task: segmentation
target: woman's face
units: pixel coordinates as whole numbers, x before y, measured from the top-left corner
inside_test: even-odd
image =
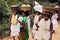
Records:
[[[53,15],[58,13],[55,11],[54,10]]]
[[[23,16],[26,16],[25,13],[22,13]]]
[[[16,15],[16,11],[13,11],[14,15]]]
[[[50,18],[46,16],[44,17],[45,21],[46,21]]]
[[[36,12],[37,15],[40,15],[38,14],[40,13]]]

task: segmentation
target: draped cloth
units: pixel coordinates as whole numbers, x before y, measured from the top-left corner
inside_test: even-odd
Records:
[[[27,21],[27,17],[23,17],[23,21],[26,26],[26,40],[28,40],[29,36],[28,25]]]
[[[39,4],[39,3],[35,1],[35,3],[34,10],[39,12],[42,13],[43,6]]]
[[[20,23],[17,21],[18,17],[17,15],[12,15],[11,22],[11,37],[15,36],[19,36],[20,28]]]
[[[39,20],[39,17],[42,15],[35,15],[34,20],[33,28],[32,31],[34,39],[39,39],[35,36],[39,36],[37,35],[39,31],[36,31],[37,28],[35,24],[38,24]]]
[[[54,14],[51,19],[52,19],[53,26],[53,30],[56,30],[58,27],[58,23],[57,18],[58,20],[58,14]]]
[[[17,20],[17,15],[13,16],[15,15],[13,15],[11,20],[13,25],[17,25],[18,21]]]
[[[49,40],[50,36],[50,30],[49,32],[50,28],[50,20],[49,18],[46,22],[45,20],[43,17],[43,20],[42,18],[38,24],[39,26],[38,32],[39,30],[39,32],[38,36],[39,34],[38,38],[39,40],[44,39],[45,40]]]

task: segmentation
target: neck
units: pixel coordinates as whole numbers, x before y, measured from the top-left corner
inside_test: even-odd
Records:
[[[48,19],[45,19],[45,21],[48,21]]]
[[[37,14],[38,16],[40,15],[38,14]]]
[[[16,16],[16,14],[13,15]]]

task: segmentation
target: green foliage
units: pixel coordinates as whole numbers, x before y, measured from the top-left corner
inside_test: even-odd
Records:
[[[18,2],[18,0],[3,0],[6,1],[9,6],[14,5],[12,4],[17,4]]]
[[[8,6],[7,2],[6,2],[2,0],[0,0],[0,12],[4,12],[2,13],[7,14],[9,13],[10,15],[11,11],[10,8]]]
[[[0,29],[8,29],[9,27],[9,22],[8,18],[2,18],[1,25],[0,24]],[[6,19],[6,20],[5,21],[5,19]]]
[[[7,4],[4,0],[0,0],[0,29],[1,29],[5,30],[3,29],[8,29],[9,27],[9,18],[7,16],[11,14],[11,11]],[[1,31],[2,30],[0,30],[0,31]]]

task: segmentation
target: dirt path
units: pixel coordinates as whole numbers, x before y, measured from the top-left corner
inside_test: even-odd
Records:
[[[60,23],[59,21],[59,26],[56,30],[56,31],[53,35],[52,40],[60,40]]]

